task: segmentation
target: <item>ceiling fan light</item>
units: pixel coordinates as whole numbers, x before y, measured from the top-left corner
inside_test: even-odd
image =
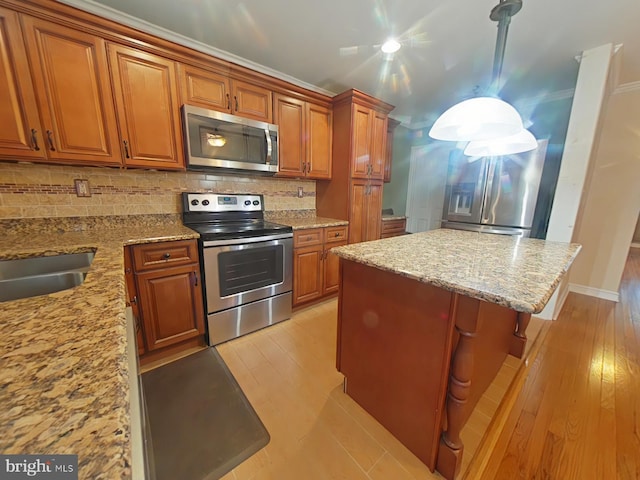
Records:
[[[392,38],[390,38],[382,44],[381,49],[382,53],[394,53],[398,51],[401,47],[401,45],[396,39]]]
[[[468,156],[498,156],[507,155],[525,152],[532,150],[538,147],[537,140],[529,130],[523,129],[515,135],[492,140],[476,141],[469,142],[463,153]]]
[[[436,121],[429,132],[429,136],[435,139],[449,141],[467,141],[486,140],[514,135],[524,129],[521,117],[515,108],[506,102],[496,97],[477,97],[460,102],[446,110]]]

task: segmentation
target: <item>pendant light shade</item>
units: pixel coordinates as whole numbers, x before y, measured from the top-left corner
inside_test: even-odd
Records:
[[[428,134],[435,139],[449,141],[478,141],[514,135],[524,129],[521,117],[514,107],[500,99],[495,97],[478,97],[463,101],[446,110],[436,121]]]
[[[490,93],[495,96],[483,96],[462,101],[445,111],[435,122],[429,133],[432,138],[440,140],[461,142],[465,141],[470,142],[463,153],[472,156],[480,156],[503,155],[527,151],[536,148],[537,142],[531,133],[524,128],[522,119],[515,108],[497,97],[499,87],[508,29],[511,19],[522,8],[522,0],[502,0],[491,10],[490,19],[498,22],[498,33],[494,58],[493,72]]]
[[[507,155],[529,151],[538,147],[537,141],[531,132],[523,128],[519,133],[511,136],[490,140],[470,141],[464,151],[464,154],[468,156],[498,156]]]

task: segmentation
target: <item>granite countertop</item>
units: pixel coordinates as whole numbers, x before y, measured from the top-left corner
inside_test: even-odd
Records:
[[[47,295],[0,303],[0,451],[4,454],[78,454],[80,479],[131,478],[130,410],[125,311],[125,293],[123,245],[198,238],[195,232],[183,226],[178,217],[154,216],[159,218],[141,223],[133,218],[117,217],[120,221],[115,224],[103,221],[83,231],[63,231],[63,219],[47,222],[3,224],[3,232],[11,232],[0,237],[0,259],[7,259],[95,250],[95,256],[84,283],[77,287]]]
[[[347,226],[349,221],[316,216],[301,217],[271,216],[267,220],[277,223],[290,226],[295,230],[316,228],[338,226]]]
[[[464,295],[508,307],[521,312],[540,313],[582,247],[578,245],[509,236],[444,229],[437,230],[332,248],[332,252],[343,258],[388,271]]]

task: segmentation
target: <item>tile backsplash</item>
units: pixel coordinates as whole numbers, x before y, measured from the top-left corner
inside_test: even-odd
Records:
[[[265,211],[275,212],[287,210],[315,210],[316,181],[245,175],[226,175],[195,172],[164,172],[144,170],[45,165],[41,164],[0,162],[0,219],[155,214],[174,214],[181,213],[180,193],[185,191],[227,193],[241,193],[264,194]],[[76,195],[75,183],[77,179],[88,180],[90,196],[84,197]],[[302,197],[298,196],[298,188],[302,187]]]

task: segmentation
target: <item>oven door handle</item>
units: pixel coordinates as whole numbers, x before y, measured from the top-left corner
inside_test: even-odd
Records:
[[[285,234],[280,234],[264,236],[233,239],[220,240],[206,241],[203,242],[203,247],[221,246],[254,243],[264,242],[268,241],[282,239],[291,238],[294,236],[290,233]]]

